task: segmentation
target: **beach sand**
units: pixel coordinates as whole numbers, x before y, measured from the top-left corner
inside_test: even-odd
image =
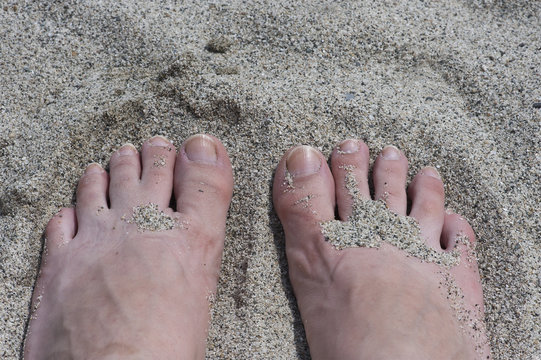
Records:
[[[194,133],[209,132],[222,140],[231,157],[236,182],[229,215],[223,262],[209,333],[207,357],[211,359],[309,359],[308,351],[296,303],[287,276],[283,231],[271,204],[272,173],[283,153],[292,145],[305,144],[319,148],[326,156],[339,141],[352,137],[366,141],[373,159],[387,143],[399,147],[409,159],[410,179],[422,166],[433,165],[440,171],[445,183],[446,205],[469,219],[478,237],[478,254],[486,306],[486,322],[495,359],[541,359],[540,185],[541,165],[541,3],[537,1],[381,1],[323,1],[292,4],[287,1],[244,1],[187,3],[167,0],[155,4],[144,1],[95,1],[92,5],[65,1],[35,2],[5,1],[0,9],[0,342],[1,359],[18,359],[29,314],[29,304],[42,250],[42,235],[47,221],[61,206],[73,206],[76,183],[85,166],[92,161],[107,166],[110,153],[128,141],[138,146],[155,133],[168,137],[177,145]]]

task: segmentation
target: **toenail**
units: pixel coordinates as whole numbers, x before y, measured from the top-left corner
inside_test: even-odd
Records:
[[[105,170],[99,164],[95,163],[90,163],[86,168],[84,172],[84,175],[86,175],[102,173]]]
[[[166,138],[162,136],[158,135],[153,137],[149,140],[149,143],[153,146],[167,146],[171,145],[171,142]]]
[[[100,164],[94,163],[90,163],[86,168],[84,172],[84,175],[94,174],[103,172],[104,170],[101,166]]]
[[[309,146],[299,146],[292,150],[288,157],[286,161],[286,166],[288,171],[294,176],[300,176],[313,174],[318,172],[321,167],[321,160],[318,153],[314,149]]]
[[[128,143],[128,144],[123,145],[117,152],[118,154],[122,156],[126,156],[133,155],[137,153],[137,150],[134,145]]]
[[[344,141],[338,146],[338,150],[340,153],[347,154],[358,152],[360,149],[360,142],[357,140],[349,139]]]
[[[399,160],[401,156],[401,153],[399,149],[394,146],[390,145],[388,145],[383,149],[381,154],[384,159],[387,160]]]
[[[185,147],[185,151],[187,156],[189,160],[208,163],[216,163],[217,157],[216,146],[213,139],[207,135],[199,134],[200,135],[195,135],[186,140]]]
[[[425,167],[422,171],[421,173],[424,175],[427,175],[438,179],[442,179],[441,178],[437,170],[433,167]]]

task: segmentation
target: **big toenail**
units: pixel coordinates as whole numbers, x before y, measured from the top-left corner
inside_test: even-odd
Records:
[[[130,145],[129,143],[124,145],[117,151],[119,155],[123,156],[127,156],[136,154],[137,153],[137,149],[131,144]]]
[[[286,166],[288,171],[294,176],[299,176],[308,175],[316,173],[320,170],[321,166],[321,160],[317,152],[312,148],[308,146],[299,146],[292,150],[288,157],[286,161]]]
[[[351,139],[347,139],[349,140],[346,140],[341,143],[340,144],[338,148],[339,152],[346,154],[354,153],[359,151],[360,149],[360,145],[359,141]]]
[[[383,149],[381,154],[384,159],[387,160],[399,160],[401,155],[400,150],[394,146],[390,145],[388,145]]]
[[[441,178],[437,170],[433,167],[426,167],[422,170],[422,174],[425,175],[427,175],[438,179],[442,179]]]
[[[84,175],[86,175],[102,173],[105,170],[99,164],[95,163],[90,163],[86,168],[84,172]]]
[[[186,141],[185,147],[185,151],[187,156],[189,160],[208,163],[215,163],[217,159],[217,152],[216,146],[212,138],[206,135],[199,134],[191,137]]]
[[[153,137],[149,140],[149,143],[154,146],[167,146],[171,145],[171,142],[163,136],[158,135]]]

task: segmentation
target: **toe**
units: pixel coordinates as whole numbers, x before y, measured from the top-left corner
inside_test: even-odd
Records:
[[[298,277],[302,278],[311,277],[318,274],[318,269],[323,269],[322,262],[329,258],[326,254],[332,248],[325,242],[321,231],[320,222],[334,219],[335,189],[333,177],[324,157],[320,152],[308,146],[298,146],[288,151],[279,163],[275,174],[273,188],[273,200],[276,211],[284,229],[286,240],[286,252],[290,268],[290,278],[295,283]]]
[[[444,214],[444,223],[441,234],[441,247],[446,250],[450,251],[456,248],[466,251],[466,247],[470,245],[473,246],[475,242],[475,235],[473,230],[467,221],[461,216],[450,211],[446,211]],[[459,240],[461,239],[468,239],[469,243]]]
[[[170,141],[163,137],[159,136],[155,136],[143,144],[141,153],[142,167],[141,183],[144,194],[150,194],[152,198],[152,202],[156,204],[161,208],[168,207],[171,199],[173,184],[173,173],[175,164],[176,152],[175,148]]]
[[[460,263],[450,270],[458,285],[464,293],[466,303],[470,305],[472,309],[476,309],[483,312],[483,301],[482,292],[475,251],[475,235],[473,230],[465,218],[459,215],[451,212],[446,212],[444,218],[444,222],[441,239],[442,247],[449,251],[458,250],[460,254]]]
[[[400,150],[393,146],[386,146],[376,160],[374,165],[373,176],[375,192],[375,199],[384,201],[389,209],[401,215],[406,215],[407,203],[407,196],[405,191],[408,166],[407,160]]]
[[[77,230],[77,219],[75,210],[72,208],[62,208],[58,213],[54,215],[47,225],[45,233],[45,247],[43,256],[45,261],[49,254],[54,255],[58,250],[58,249],[67,244],[75,237]]]
[[[33,292],[31,304],[31,310],[28,334],[30,334],[34,328],[35,321],[43,316],[43,306],[40,306],[46,289],[53,278],[59,266],[68,258],[63,250],[76,235],[77,227],[77,222],[75,209],[71,208],[63,208],[56,214],[55,214],[46,226],[44,247],[41,259],[39,272]],[[35,343],[40,341],[38,336],[28,336],[24,346],[25,355],[24,358],[32,356],[27,356],[28,352],[33,347]]]
[[[140,182],[141,167],[139,154],[136,148],[132,144],[127,144],[123,146],[111,156],[110,165],[110,178],[109,195],[111,202],[111,208],[125,207],[125,204],[131,203],[137,188]]]
[[[205,236],[211,240],[223,238],[226,217],[232,194],[233,180],[231,164],[225,148],[219,140],[211,135],[193,135],[184,142],[177,157],[174,173],[174,190],[177,203],[177,210],[188,223],[187,228],[196,228]],[[200,227],[197,222],[201,222]]]
[[[319,222],[334,219],[335,194],[334,189],[334,181],[331,173],[322,154],[309,146],[298,146],[290,150],[285,154],[277,168],[274,180],[273,193],[274,205],[287,237],[289,233],[310,233],[319,232]]]
[[[356,196],[362,197],[366,199],[370,199],[370,194],[368,182],[369,156],[369,150],[366,144],[359,140],[348,139],[342,142],[332,153],[331,160],[332,173],[334,178],[337,204],[340,218],[344,221],[351,215],[353,202],[352,193]]]
[[[77,216],[81,223],[81,226],[84,226],[84,222],[93,218],[107,209],[107,198],[108,174],[98,163],[93,163],[88,165],[79,181],[77,191],[77,203],[76,208]]]
[[[421,233],[430,246],[436,249],[441,249],[440,242],[444,220],[444,190],[442,181],[436,169],[430,167],[426,167],[417,174],[408,188],[408,193],[412,202],[411,211],[409,215],[417,220],[421,229]]]

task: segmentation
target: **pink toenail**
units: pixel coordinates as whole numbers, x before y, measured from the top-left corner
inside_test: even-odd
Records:
[[[299,176],[308,175],[316,173],[320,170],[321,166],[321,160],[318,154],[314,149],[309,146],[299,146],[292,150],[287,159],[286,164],[287,170],[294,176]]]
[[[399,160],[401,156],[401,153],[399,149],[394,146],[390,145],[387,145],[383,150],[381,154],[384,159],[387,160]]]
[[[351,139],[347,139],[349,140],[346,140],[341,143],[340,144],[338,148],[339,152],[346,154],[354,153],[359,151],[360,149],[360,145],[359,141]]]
[[[189,160],[208,163],[215,163],[217,159],[217,152],[216,146],[213,139],[207,135],[199,134],[200,135],[195,135],[186,140],[185,147],[185,151],[187,156]]]
[[[128,143],[128,144],[123,145],[117,152],[119,155],[124,156],[128,156],[133,155],[137,153],[137,149],[133,145]]]
[[[86,168],[84,172],[84,175],[86,175],[102,173],[105,170],[99,164],[95,163],[90,163]]]
[[[442,179],[441,178],[437,170],[433,167],[426,167],[422,170],[422,174],[425,175],[427,175],[438,179]]]
[[[171,142],[166,138],[162,136],[158,135],[153,137],[149,140],[149,143],[154,146],[167,146],[171,145]]]

